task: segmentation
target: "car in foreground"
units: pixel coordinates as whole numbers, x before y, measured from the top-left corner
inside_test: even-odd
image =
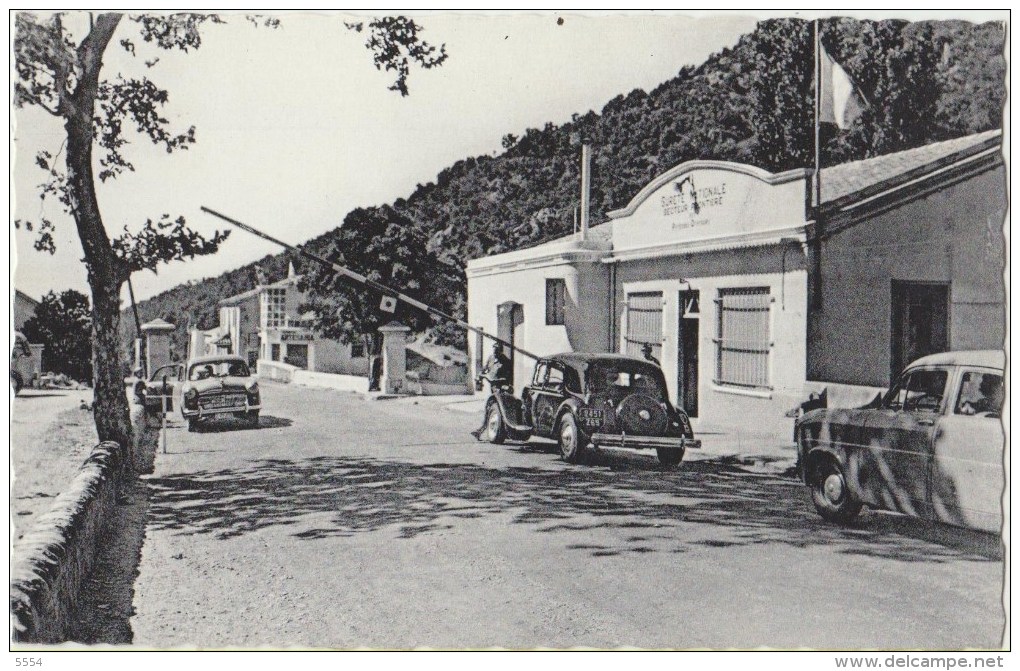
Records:
[[[926,519],[991,532],[999,531],[1003,522],[1001,500],[1004,486],[1004,432],[1002,422],[1004,353],[1000,351],[958,351],[927,356],[911,363],[880,401],[868,407],[852,409],[835,408],[812,410],[799,419],[795,427],[802,480],[810,489],[815,508],[824,520],[847,524],[857,516],[864,505]]]
[[[695,439],[688,415],[670,403],[663,373],[657,364],[631,356],[608,354],[568,353],[540,359],[536,364],[532,380],[522,391],[520,400],[510,390],[495,388],[486,405],[484,435],[491,443],[503,443],[506,439],[527,440],[534,436],[552,438],[558,442],[561,458],[570,463],[582,462],[591,447],[613,447],[656,450],[659,461],[666,466],[678,466],[688,448],[700,448],[701,442]]]
[[[244,419],[250,426],[258,427],[261,407],[260,391],[256,378],[251,373],[246,361],[241,356],[225,355],[211,355],[192,359],[188,362],[183,380],[180,385],[180,406],[182,415],[187,423],[189,431],[195,431],[202,422],[221,417],[232,416]]]

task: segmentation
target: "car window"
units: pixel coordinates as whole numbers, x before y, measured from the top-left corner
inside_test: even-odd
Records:
[[[187,378],[192,381],[196,381],[210,378],[235,377],[247,377],[250,375],[248,367],[244,362],[238,361],[215,361],[210,363],[198,364],[192,367]]]
[[[540,387],[544,385],[545,379],[547,372],[547,364],[544,362],[539,362],[536,366],[533,378],[532,385],[536,387]]]
[[[958,396],[954,404],[954,414],[969,415],[978,415],[990,417],[1000,417],[1004,398],[1003,378],[1000,374],[972,371],[967,371],[963,375]]]
[[[941,369],[924,369],[912,371],[909,376],[905,389],[905,393],[900,396],[902,410],[910,412],[936,412],[941,408],[948,376],[948,371]]]
[[[662,400],[667,400],[666,391],[660,380],[660,374],[657,370],[647,366],[633,366],[626,363],[619,366],[595,366],[589,373],[589,383],[591,390],[597,393],[611,393],[627,395],[634,393],[640,393]]]
[[[161,381],[165,375],[169,382],[170,381],[179,380],[180,368],[178,364],[175,364],[159,367],[150,377],[150,381]]]
[[[548,377],[545,385],[550,388],[557,387],[562,388],[564,384],[564,373],[562,369],[555,365],[550,365]]]

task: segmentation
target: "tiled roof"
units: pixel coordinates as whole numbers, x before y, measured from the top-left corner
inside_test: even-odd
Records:
[[[984,144],[994,145],[993,139],[1001,139],[1001,130],[993,130],[872,158],[850,162],[821,169],[821,202],[828,203],[870,188],[960,153],[982,150]]]

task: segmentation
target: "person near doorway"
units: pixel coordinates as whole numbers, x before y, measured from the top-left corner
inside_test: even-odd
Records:
[[[660,364],[659,360],[653,356],[653,345],[650,343],[645,343],[642,347],[642,352],[644,359],[653,363],[657,365],[661,365]]]
[[[478,378],[488,380],[490,387],[490,391],[510,386],[511,372],[511,362],[504,352],[502,343],[495,342],[492,353]],[[471,433],[477,440],[482,440],[482,436],[486,428],[485,419],[483,416],[483,425]]]

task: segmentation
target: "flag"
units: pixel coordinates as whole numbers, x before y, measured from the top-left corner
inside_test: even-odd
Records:
[[[820,70],[819,74],[820,92],[819,122],[835,123],[841,130],[849,127],[862,112],[866,104],[865,99],[843,68],[831,58],[823,46],[819,45]]]
[[[385,312],[394,313],[397,305],[397,300],[395,297],[387,295],[383,295],[381,301],[380,306],[380,310]]]

